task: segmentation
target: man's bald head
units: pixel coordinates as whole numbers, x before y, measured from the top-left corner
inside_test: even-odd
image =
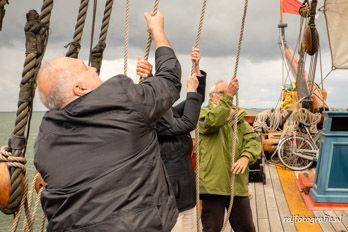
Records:
[[[61,109],[74,100],[81,96],[88,93],[98,87],[102,82],[99,77],[94,68],[86,66],[81,60],[65,57],[59,57],[47,63],[40,69],[37,80],[38,88],[41,100],[48,109],[55,110]]]

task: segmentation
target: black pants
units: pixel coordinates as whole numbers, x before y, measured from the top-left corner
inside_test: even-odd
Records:
[[[230,198],[229,196],[214,195],[206,194],[201,194],[200,197],[202,201],[202,218],[203,232],[219,232],[222,228],[224,220],[225,213],[225,209],[227,210],[229,206]],[[231,213],[229,220],[234,232],[255,232],[255,228],[252,217],[252,212],[251,210],[249,197],[241,197],[235,196]]]

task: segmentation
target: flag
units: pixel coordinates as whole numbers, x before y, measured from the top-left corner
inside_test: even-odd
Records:
[[[299,14],[299,10],[301,5],[302,5],[302,1],[300,0],[281,0],[282,2],[282,9],[283,13],[295,14]]]

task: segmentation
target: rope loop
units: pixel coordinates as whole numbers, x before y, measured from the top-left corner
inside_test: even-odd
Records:
[[[12,167],[21,169],[24,174],[26,172],[26,168],[25,165],[27,162],[25,158],[23,157],[21,157],[13,156],[11,152],[9,147],[5,145],[0,148],[0,163],[2,162],[6,163],[8,167]]]

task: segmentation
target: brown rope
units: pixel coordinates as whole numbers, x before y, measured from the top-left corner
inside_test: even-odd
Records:
[[[201,11],[201,13],[199,23],[198,30],[197,32],[195,41],[194,46],[195,48],[199,48],[200,40],[203,29],[204,20],[206,9],[207,4],[207,0],[203,0]],[[191,72],[191,76],[195,71],[195,62],[192,62]]]
[[[126,0],[125,11],[125,20],[124,37],[124,75],[127,75],[128,69],[128,60],[129,36],[129,25],[130,7],[130,0]]]
[[[0,0],[0,32],[2,29],[3,21],[5,14],[6,10],[5,9],[5,5],[10,3],[7,1],[9,0]]]
[[[236,58],[234,70],[234,77],[237,77],[240,56],[243,39],[245,26],[245,22],[247,13],[248,5],[248,0],[245,0],[244,10],[243,13],[240,31],[240,35],[237,48]],[[232,149],[232,157],[231,162],[232,162],[231,166],[234,164],[236,155],[237,135],[237,127],[238,115],[239,101],[238,92],[236,95],[236,104],[235,102],[236,110],[233,117],[234,123],[233,128]],[[231,193],[230,202],[227,212],[227,216],[225,217],[223,226],[221,230],[222,231],[224,231],[228,221],[231,214],[232,209],[233,205],[234,197],[235,175],[232,173],[230,184]]]
[[[149,34],[145,50],[144,60],[145,58],[146,62],[148,60],[151,47],[152,41],[151,34]],[[159,0],[155,0],[153,7],[153,9],[152,14],[156,14],[158,12],[159,8]]]
[[[196,150],[196,184],[196,220],[197,225],[196,223],[197,232],[201,231],[200,225],[199,208],[199,200],[200,196],[199,183],[199,174],[200,170],[199,161],[200,157],[199,144],[199,126],[198,124],[195,130]],[[205,15],[207,3],[207,0],[203,0],[200,17],[199,24],[194,44],[194,48],[198,48],[200,44],[201,34],[202,34]],[[191,75],[195,72],[195,67],[196,63],[192,60]]]
[[[53,7],[53,0],[45,0],[42,5],[41,14],[39,17],[40,30],[35,30],[41,38],[39,42],[36,34],[33,38],[31,32],[26,34],[27,42],[36,42],[36,44],[43,44],[40,48],[31,43],[27,44],[26,58],[24,64],[24,69],[22,74],[22,78],[18,104],[17,117],[15,123],[15,127],[10,140],[9,144],[11,155],[15,157],[25,157],[26,143],[27,139],[24,134],[27,128],[27,134],[30,128],[29,124],[32,112],[32,105],[35,93],[36,79],[37,73],[40,66],[46,48],[48,37],[48,28]],[[21,204],[21,206],[24,198],[26,201],[26,189],[22,189],[22,184],[25,172],[18,168],[10,168],[11,178],[11,192],[8,207],[1,210],[8,214],[12,214],[16,212]],[[26,26],[30,27],[28,19],[28,23]],[[36,20],[35,16],[33,20]]]
[[[66,57],[77,58],[81,47],[81,40],[86,19],[88,8],[89,0],[81,0],[77,20],[75,27],[75,31],[73,37],[73,41],[71,42],[67,45],[65,47],[66,49],[69,45],[69,48],[66,54]]]
[[[91,65],[96,68],[96,69],[99,75],[103,58],[103,53],[105,49],[106,45],[106,39],[108,31],[112,10],[113,4],[113,0],[107,0],[105,5],[104,14],[102,22],[100,34],[98,43],[97,44],[92,50],[91,55]]]

